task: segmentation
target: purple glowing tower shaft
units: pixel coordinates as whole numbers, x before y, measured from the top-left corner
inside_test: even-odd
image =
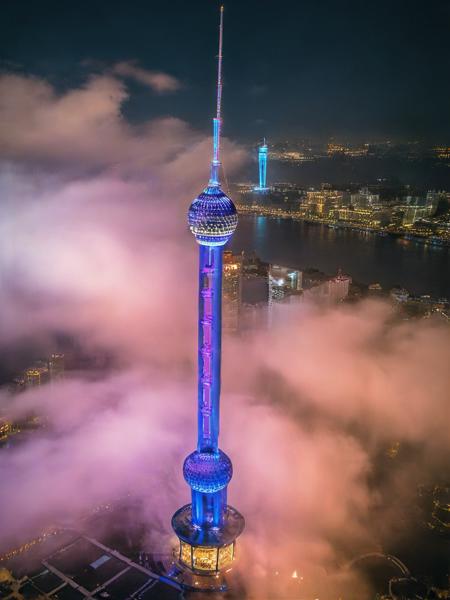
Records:
[[[197,450],[201,453],[218,453],[218,445],[220,414],[220,381],[221,359],[221,313],[222,291],[222,246],[211,246],[199,245],[199,319],[198,342],[198,437]],[[223,515],[226,504],[226,488],[213,493],[205,493],[192,489],[192,512],[193,522],[202,526],[207,516],[213,526],[219,526],[223,521]]]
[[[217,452],[218,448],[219,424],[220,374],[221,368],[221,306],[222,284],[222,246],[210,246],[200,245],[199,250],[199,318],[198,345],[198,439],[197,448],[199,452]]]

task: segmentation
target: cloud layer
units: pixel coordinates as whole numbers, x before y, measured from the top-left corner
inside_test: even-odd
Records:
[[[181,82],[174,77],[165,73],[150,71],[138,66],[136,61],[122,61],[113,66],[112,72],[123,77],[132,79],[140,83],[149,87],[159,93],[165,93],[177,91],[182,87]]]
[[[173,116],[132,127],[120,112],[129,94],[123,82],[111,74],[91,77],[83,87],[59,93],[46,80],[7,74],[0,78],[1,171],[0,251],[2,351],[13,352],[29,342],[47,348],[56,331],[71,335],[91,351],[105,350],[114,357],[117,371],[93,377],[81,372],[59,383],[17,395],[2,391],[0,405],[15,419],[32,411],[47,416],[49,426],[15,449],[0,453],[0,474],[8,484],[0,489],[2,546],[44,524],[72,520],[98,503],[130,492],[142,499],[148,518],[159,523],[169,542],[171,513],[189,498],[181,473],[182,460],[195,444],[196,247],[185,225],[186,207],[206,182],[211,140]],[[389,306],[369,302],[346,308],[319,310],[312,306],[285,307],[277,328],[224,342],[222,446],[234,460],[235,474],[230,487],[230,501],[246,515],[247,530],[238,544],[249,590],[260,599],[274,596],[264,576],[298,571],[311,591],[352,555],[377,543],[379,532],[396,521],[404,497],[419,480],[432,480],[449,448],[446,428],[449,346],[449,331],[430,322],[393,324]],[[394,463],[390,502],[372,481],[377,457],[393,440],[420,448],[419,458],[399,468]],[[227,141],[224,158],[230,173],[246,158],[241,148]],[[121,74],[137,78],[142,76],[129,64]],[[277,583],[279,591],[290,585]]]
[[[6,160],[34,162],[52,169],[62,166],[93,171],[106,168],[122,171],[126,168],[142,173],[149,168],[148,178],[169,183],[174,179],[180,187],[184,182],[188,194],[193,180],[198,182],[200,173],[206,173],[210,151],[210,140],[176,117],[164,117],[132,126],[123,116],[121,109],[130,96],[124,82],[112,74],[99,74],[90,76],[83,86],[61,92],[45,80],[35,77],[7,73],[0,76],[0,126],[2,133],[0,144],[0,157]],[[157,78],[155,85],[162,91],[172,80],[170,76],[160,73],[152,75],[128,63],[120,63],[112,70],[135,77]],[[244,157],[242,151],[225,140],[224,151],[227,167],[231,172]],[[177,89],[173,80],[172,89]]]

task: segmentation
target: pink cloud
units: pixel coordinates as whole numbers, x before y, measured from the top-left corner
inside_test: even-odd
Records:
[[[145,69],[136,65],[136,61],[121,61],[114,65],[112,72],[120,76],[133,79],[149,87],[159,93],[165,93],[179,90],[182,86],[179,80],[172,76],[162,72],[156,72]]]
[[[0,475],[10,483],[0,489],[2,545],[46,523],[76,518],[97,503],[133,491],[141,499],[148,518],[159,522],[169,543],[171,513],[190,496],[181,474],[182,459],[195,445],[196,373],[196,247],[185,222],[187,206],[206,181],[211,142],[177,118],[158,119],[135,127],[126,122],[120,111],[129,94],[123,84],[111,75],[91,78],[83,87],[60,94],[43,79],[6,75],[0,77],[0,122],[4,132],[1,148],[0,186],[3,202],[0,208],[1,348],[8,351],[29,341],[46,348],[54,330],[68,332],[90,349],[104,348],[116,357],[117,372],[92,379],[81,373],[50,386],[15,395],[1,391],[0,405],[16,418],[32,410],[48,417],[49,428],[9,452],[0,452]],[[259,598],[271,598],[264,574],[273,574],[278,565],[304,573],[315,592],[318,582],[355,552],[373,547],[379,533],[397,521],[405,497],[419,481],[433,480],[449,450],[446,428],[449,348],[449,331],[430,322],[392,324],[390,308],[382,303],[363,302],[355,306],[321,310],[309,305],[283,308],[278,328],[224,341],[223,358],[222,446],[234,461],[235,473],[230,488],[230,501],[246,515],[247,528],[238,546],[249,589]],[[388,494],[370,484],[376,458],[394,440],[421,449],[413,461],[398,466],[394,460]],[[228,171],[239,166],[246,154],[230,141],[224,145]]]
[[[0,77],[0,126],[2,133],[0,144],[0,159],[16,161],[33,161],[49,168],[58,165],[74,170],[107,168],[122,171],[127,169],[142,173],[147,169],[147,177],[154,181],[163,178],[167,184],[169,175],[187,183],[207,171],[211,147],[210,139],[193,130],[188,124],[174,117],[166,117],[132,125],[123,118],[122,107],[130,95],[124,83],[111,75],[97,75],[90,77],[83,86],[60,93],[46,81],[38,78],[3,73]],[[230,171],[246,158],[244,152],[234,144],[224,140],[224,156]],[[184,156],[183,165],[188,155],[199,160],[191,161],[189,170],[177,170],[178,163]],[[166,173],[159,172],[162,167]]]

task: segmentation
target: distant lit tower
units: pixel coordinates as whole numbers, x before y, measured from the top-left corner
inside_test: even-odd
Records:
[[[267,186],[267,167],[268,147],[264,137],[264,142],[259,148],[258,153],[259,175],[259,185],[255,189],[255,191],[262,192],[266,192],[270,190]]]
[[[221,118],[223,11],[221,6],[220,13],[217,96],[216,116],[213,120],[213,153],[209,183],[203,191],[192,203],[188,212],[189,226],[199,245],[199,318],[198,341],[198,434],[197,449],[184,460],[183,474],[192,491],[192,501],[178,510],[172,518],[172,526],[179,539],[178,563],[181,567],[183,584],[200,589],[223,589],[224,585],[221,575],[223,568],[228,570],[234,558],[235,541],[244,528],[244,519],[237,510],[227,504],[227,486],[232,476],[232,463],[226,454],[218,446],[219,428],[221,345],[222,261],[223,247],[233,234],[237,225],[237,213],[234,204],[221,189],[219,179]]]

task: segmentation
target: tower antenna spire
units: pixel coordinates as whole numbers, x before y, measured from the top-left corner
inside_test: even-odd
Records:
[[[224,9],[223,4],[220,8],[219,38],[218,68],[217,79],[217,105],[216,118],[219,119],[221,118],[221,106],[222,84],[222,58],[223,36],[223,15]]]
[[[223,35],[223,18],[224,8],[222,4],[220,8],[219,37],[219,48],[218,59],[217,82],[216,111],[216,115],[213,121],[213,158],[211,164],[210,186],[211,185],[219,186],[220,150],[220,140],[222,119],[221,118],[222,79],[222,57]]]

